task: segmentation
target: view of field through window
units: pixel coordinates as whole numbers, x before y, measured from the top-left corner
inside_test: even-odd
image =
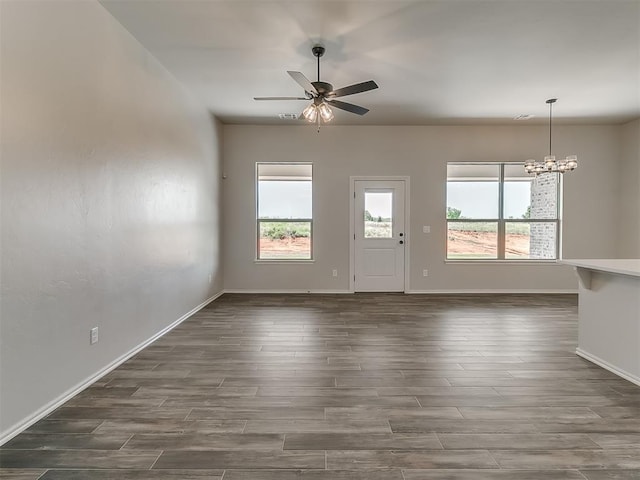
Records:
[[[392,219],[393,203],[393,191],[381,191],[377,189],[375,190],[369,190],[365,191],[364,233],[364,238],[393,238],[393,223]]]
[[[312,258],[312,164],[276,164],[258,163],[257,168],[257,213],[258,233],[257,258],[272,260],[307,260]]]
[[[556,258],[557,216],[557,180],[537,179],[528,176],[520,165],[479,164],[461,165],[463,164],[448,165],[447,198],[447,259],[527,259]]]

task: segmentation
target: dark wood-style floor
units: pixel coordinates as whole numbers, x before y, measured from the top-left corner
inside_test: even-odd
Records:
[[[640,388],[574,355],[577,339],[577,298],[570,295],[529,298],[525,296],[416,296],[397,294],[317,295],[232,295],[228,293],[0,449],[1,477],[13,479],[72,480],[220,480],[479,480],[640,479]]]

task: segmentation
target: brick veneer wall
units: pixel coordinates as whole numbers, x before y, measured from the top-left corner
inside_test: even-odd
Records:
[[[545,219],[543,218],[555,219],[557,214],[557,192],[558,188],[559,174],[546,173],[538,176],[532,180],[531,189],[531,210],[530,218],[535,219]],[[556,257],[556,223],[530,223],[530,258],[547,258],[552,259]]]

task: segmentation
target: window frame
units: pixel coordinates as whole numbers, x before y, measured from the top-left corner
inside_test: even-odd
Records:
[[[313,250],[313,162],[256,162],[255,171],[255,215],[256,221],[255,225],[256,231],[255,262],[260,263],[314,263]],[[272,165],[295,166],[299,165],[311,167],[311,175],[310,179],[312,196],[311,197],[311,218],[285,218],[281,219],[275,218],[261,219],[259,214],[260,210],[260,197],[259,193],[260,181],[259,169],[260,165]],[[309,223],[309,258],[291,257],[267,258],[261,258],[260,254],[261,226],[264,223],[282,223],[286,224],[299,223]],[[278,181],[287,181],[281,179]],[[288,181],[297,181],[292,179]],[[265,182],[270,180],[261,180]]]
[[[445,261],[453,263],[506,263],[554,263],[561,258],[561,219],[562,207],[561,203],[562,193],[562,175],[556,172],[546,173],[542,175],[557,175],[555,218],[542,219],[504,218],[504,200],[505,166],[521,165],[511,162],[447,162],[447,167],[451,165],[464,166],[478,165],[483,166],[491,165],[498,166],[498,218],[450,219],[446,217],[447,207],[446,202],[449,182],[448,171],[446,180],[445,199],[446,244],[445,255]],[[505,253],[506,243],[506,227],[507,223],[555,223],[556,234],[555,243],[555,254],[553,258],[507,258]],[[497,243],[496,247],[497,253],[496,258],[449,258],[449,222],[454,223],[497,223]],[[536,181],[537,176],[531,178]]]

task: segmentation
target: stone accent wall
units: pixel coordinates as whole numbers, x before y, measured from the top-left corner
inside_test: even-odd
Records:
[[[551,173],[546,173],[533,178],[531,186],[531,219],[555,219],[557,214],[558,190],[559,174]],[[530,258],[535,259],[552,259],[556,257],[556,223],[530,223]]]

